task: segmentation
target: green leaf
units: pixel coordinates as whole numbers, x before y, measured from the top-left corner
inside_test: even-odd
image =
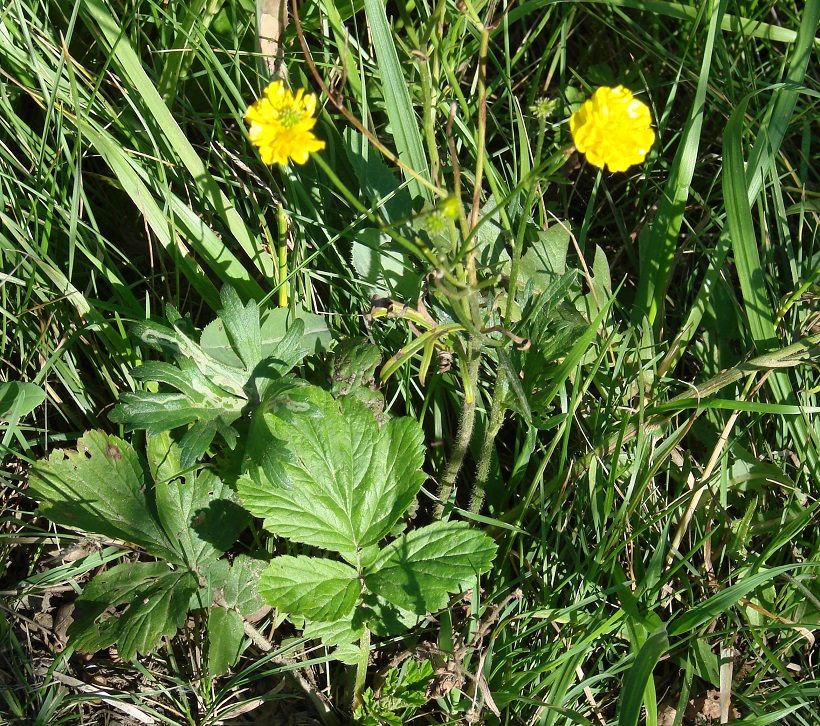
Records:
[[[139,340],[177,358],[175,365],[163,362],[147,362],[133,371],[134,377],[158,382],[177,390],[156,392],[146,391],[125,393],[109,417],[129,430],[146,429],[151,436],[181,427],[190,427],[182,439],[182,469],[192,466],[206,454],[218,432],[232,449],[239,435],[232,425],[246,410],[264,398],[268,389],[313,350],[325,348],[330,339],[329,330],[321,317],[302,312],[289,324],[286,310],[275,310],[260,323],[260,313],[255,301],[244,306],[237,293],[229,286],[221,291],[221,316],[207,327],[201,337],[202,344],[195,343],[196,330],[171,307],[167,306],[167,317],[174,329],[148,321],[135,325],[131,331]]]
[[[343,135],[345,153],[352,167],[361,192],[370,203],[371,208],[378,208],[387,224],[395,224],[412,216],[413,212],[412,199],[406,187],[400,186],[400,182],[383,160],[380,154],[371,149],[369,141],[355,129],[347,127]]]
[[[415,613],[400,607],[393,603],[389,602],[379,595],[374,593],[368,593],[362,598],[366,607],[365,618],[372,633],[381,637],[400,635],[406,632],[419,623],[420,616]]]
[[[159,557],[178,562],[177,553],[156,519],[156,509],[148,471],[129,443],[95,430],[86,433],[77,443],[77,451],[59,450],[34,465],[29,476],[29,494],[42,502],[38,513],[57,523],[132,543]]]
[[[803,562],[769,568],[744,577],[738,582],[715,595],[684,613],[673,621],[669,630],[669,636],[679,636],[693,633],[695,629],[721,615],[734,605],[751,591],[769,582],[779,575],[793,569],[812,568],[820,568],[820,562]]]
[[[245,639],[244,625],[241,617],[236,611],[226,609],[222,607],[213,607],[208,612],[208,663],[210,675],[214,676],[223,674],[238,661],[242,651],[242,646]]]
[[[566,259],[570,238],[569,227],[557,222],[544,231],[537,230],[536,241],[531,244],[521,259],[518,279],[520,284],[532,281],[534,290],[538,292],[543,292],[566,272]]]
[[[645,696],[645,692],[650,683],[653,671],[661,656],[665,653],[669,646],[666,629],[662,626],[649,636],[639,651],[625,681],[619,705],[620,711],[619,726],[637,726],[640,719]]]
[[[262,357],[260,316],[257,304],[252,300],[244,307],[238,294],[232,287],[224,286],[220,293],[222,308],[217,311],[224,325],[225,330],[233,348],[244,366],[245,371],[252,372]]]
[[[372,36],[380,76],[383,83],[383,91],[386,109],[399,158],[406,164],[425,178],[430,177],[418,122],[411,101],[407,83],[397,55],[394,38],[388,22],[384,3],[379,0],[364,0],[365,11]],[[411,178],[408,182],[408,187],[412,196],[420,196],[429,200],[431,196],[430,192],[416,180]]]
[[[312,415],[295,417],[290,421],[266,413],[264,418],[272,436],[268,455],[279,464],[276,482],[263,474],[257,480],[243,476],[238,483],[239,494],[253,515],[264,518],[264,527],[277,535],[302,543],[338,552],[349,562],[356,563],[362,550],[375,544],[386,535],[415,498],[425,478],[421,468],[424,459],[423,436],[419,425],[410,418],[394,419],[380,428],[370,410],[348,396],[337,402],[326,392],[313,388],[311,400],[313,406]]]
[[[144,344],[175,356],[179,361],[186,359],[194,364],[204,378],[227,394],[240,398],[247,398],[244,388],[249,375],[240,368],[223,364],[209,355],[178,326],[172,329],[150,321],[133,324],[130,333]]]
[[[133,660],[138,653],[146,654],[156,647],[162,638],[173,636],[185,620],[190,599],[198,587],[197,579],[192,573],[180,570],[170,570],[165,562],[149,563],[124,563],[95,577],[76,601],[73,622],[68,631],[72,643],[78,650],[94,652],[116,644],[119,655],[126,660]]]
[[[224,673],[239,660],[246,638],[242,616],[249,616],[264,607],[265,603],[258,591],[259,578],[268,563],[248,556],[239,554],[231,563],[224,559],[213,561],[204,574],[207,585],[206,593],[198,593],[189,605],[191,609],[199,607],[199,602],[213,602],[214,606],[208,610],[208,653],[210,673],[215,676]]]
[[[358,661],[352,657],[355,651],[361,658],[361,652],[358,643],[364,632],[364,626],[357,618],[358,612],[353,612],[351,617],[340,620],[329,622],[311,620],[305,621],[302,637],[310,639],[321,640],[323,644],[329,648],[334,648],[333,658],[349,664],[354,664]]]
[[[378,558],[366,571],[365,582],[368,589],[400,607],[420,615],[441,609],[447,605],[449,593],[459,592],[475,584],[477,577],[489,569],[496,552],[496,545],[486,534],[470,528],[465,522],[439,522],[403,535],[383,549]]]
[[[155,492],[158,519],[169,539],[175,546],[179,557],[190,569],[195,570],[215,559],[233,545],[239,534],[249,523],[248,513],[234,500],[233,491],[210,470],[183,473],[182,453],[167,433],[147,439],[149,466],[156,481]]]
[[[259,581],[259,591],[267,602],[283,612],[319,621],[333,621],[340,620],[351,614],[361,593],[361,585],[356,570],[346,564],[330,560],[303,556],[281,556],[273,559]]]
[[[300,361],[307,354],[325,351],[333,338],[323,317],[297,308],[292,317],[290,310],[281,307],[262,312],[260,318],[259,339],[262,359],[269,358],[294,361],[290,367]],[[213,358],[227,365],[238,367],[242,365],[242,360],[233,347],[225,323],[220,317],[204,328],[200,342],[202,349]],[[280,345],[296,321],[302,321],[303,328],[296,339],[290,340],[283,350]],[[281,372],[287,372],[289,367]]]
[[[378,229],[368,228],[359,231],[351,245],[351,258],[353,265],[361,280],[369,285],[371,293],[378,296],[396,298],[403,300],[417,300],[421,287],[421,279],[403,253],[389,248],[390,237]]]
[[[215,562],[213,567],[209,569],[210,584],[213,589],[218,591],[225,606],[236,610],[243,615],[248,616],[265,607],[265,602],[259,593],[257,584],[263,571],[267,566],[269,562],[240,554],[230,563],[223,559]]]
[[[0,383],[0,419],[13,420],[18,420],[32,411],[44,401],[46,396],[44,391],[38,386],[33,383],[10,382]]]

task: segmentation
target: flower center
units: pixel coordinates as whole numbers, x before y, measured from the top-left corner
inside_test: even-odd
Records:
[[[300,122],[304,114],[298,109],[294,107],[289,107],[281,111],[280,120],[281,124],[286,128],[291,128]]]

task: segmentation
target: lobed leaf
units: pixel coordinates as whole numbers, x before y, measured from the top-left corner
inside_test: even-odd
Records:
[[[116,644],[119,655],[126,660],[133,660],[138,653],[146,654],[155,648],[163,637],[172,637],[184,622],[191,597],[198,588],[197,578],[191,573],[183,570],[171,570],[165,562],[148,563],[123,563],[95,577],[76,601],[73,622],[68,631],[72,643],[78,650],[94,652]]]
[[[248,513],[235,501],[232,489],[221,481],[212,471],[205,469],[195,472],[184,472],[181,448],[173,444],[168,433],[147,439],[149,468],[156,481],[155,492],[158,520],[178,553],[178,558],[192,570],[196,570],[216,559],[233,545],[238,535],[249,523]]]
[[[255,479],[244,477],[238,481],[238,491],[250,513],[265,519],[264,528],[282,537],[340,553],[348,562],[356,563],[361,550],[373,546],[388,533],[417,495],[425,478],[421,468],[424,456],[420,426],[410,418],[394,419],[380,429],[372,412],[358,401],[347,397],[338,402],[321,389],[312,389],[311,402],[314,414],[287,420],[267,413],[265,420],[271,434],[267,460],[279,463],[275,482],[265,473],[270,467],[262,468]]]
[[[78,441],[76,451],[60,450],[33,465],[29,477],[29,494],[41,502],[38,513],[57,523],[132,543],[159,557],[175,562],[179,561],[176,550],[159,524],[148,471],[131,445],[119,438],[97,431],[89,431]]]
[[[442,609],[447,605],[449,593],[459,592],[473,585],[480,574],[490,569],[497,547],[491,538],[461,522],[438,522],[403,535],[383,549],[378,558],[366,571],[365,582],[368,589],[402,608],[420,615]]]
[[[259,581],[259,591],[269,604],[286,613],[320,621],[335,621],[343,619],[351,614],[361,593],[361,585],[356,570],[342,562],[303,556],[281,556],[273,559]]]

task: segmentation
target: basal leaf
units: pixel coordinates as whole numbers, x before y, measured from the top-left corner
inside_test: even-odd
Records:
[[[242,652],[242,646],[245,639],[244,625],[241,617],[236,611],[227,609],[223,607],[213,607],[208,612],[208,662],[209,672],[212,676],[224,674],[232,666],[237,662]]]
[[[133,660],[138,653],[148,653],[158,645],[162,637],[172,637],[184,623],[190,599],[198,587],[197,579],[192,573],[182,570],[171,570],[165,562],[149,563],[124,563],[95,577],[76,601],[73,622],[68,631],[72,644],[79,650],[93,652],[116,644],[119,655],[126,660]]]
[[[299,337],[298,346],[294,346],[294,355],[298,354],[297,363],[307,354],[326,350],[332,338],[331,334],[323,317],[297,308],[292,317],[290,309],[276,308],[260,313],[260,335],[261,358],[276,357],[282,354],[279,346],[296,320],[301,320],[304,327]],[[225,324],[221,318],[218,318],[203,329],[200,344],[204,351],[217,360],[227,365],[241,367],[243,362],[233,348]]]
[[[186,432],[184,466],[190,466],[200,459],[211,443],[216,432],[225,433],[232,430],[229,425],[240,416],[248,400],[213,384],[192,361],[186,358],[178,358],[178,366],[157,362],[147,362],[133,371],[134,377],[164,383],[175,388],[180,392],[158,392],[140,391],[123,393],[118,404],[110,414],[111,420],[123,424],[127,430],[146,429],[149,436],[194,424],[190,431]],[[232,442],[236,437],[229,437]]]
[[[497,548],[491,537],[460,522],[438,522],[403,535],[383,549],[379,557],[365,574],[365,582],[368,589],[402,608],[420,615],[446,607],[449,593],[459,592],[475,584],[477,576],[490,568]]]
[[[357,553],[383,538],[415,498],[425,478],[421,468],[423,457],[421,430],[412,418],[395,419],[379,429],[372,411],[348,396],[337,402],[326,392],[313,388],[311,399],[314,415],[294,417],[289,421],[269,414],[264,418],[271,434],[267,456],[279,464],[274,482],[262,472],[255,481],[245,476],[238,481],[238,490],[246,506],[254,515],[265,518],[264,528],[280,536],[340,553],[348,562],[357,563]]]
[[[217,432],[218,428],[216,418],[200,420],[190,427],[180,441],[181,457],[181,468],[186,469],[192,466],[205,455]]]
[[[259,591],[267,602],[283,612],[319,621],[333,621],[340,620],[351,614],[361,593],[361,586],[356,570],[342,562],[303,556],[281,556],[273,559],[259,581]]]
[[[245,371],[249,372],[253,370],[262,358],[260,318],[259,309],[255,301],[251,300],[247,305],[243,305],[236,291],[229,286],[224,286],[219,294],[223,306],[218,312],[234,350],[244,366]]]
[[[156,480],[155,491],[158,518],[168,537],[177,551],[177,561],[183,561],[191,570],[197,570],[216,558],[230,547],[249,522],[248,514],[234,499],[233,491],[207,468],[196,472],[183,470],[181,449],[171,441],[168,433],[148,438],[147,448],[150,469]]]
[[[179,360],[187,359],[213,384],[234,396],[246,398],[244,387],[247,380],[247,373],[240,368],[227,365],[207,354],[200,345],[183,333],[180,326],[171,329],[150,321],[146,321],[132,325],[131,334],[143,343],[173,355]]]
[[[78,441],[76,451],[61,450],[53,452],[49,458],[38,462],[32,467],[29,477],[29,494],[41,501],[39,513],[57,523],[132,543],[159,557],[178,562],[178,555],[156,518],[156,509],[148,471],[129,443],[98,431],[89,431]]]

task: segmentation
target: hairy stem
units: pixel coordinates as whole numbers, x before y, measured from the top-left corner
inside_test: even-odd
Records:
[[[478,513],[483,505],[495,439],[503,423],[506,411],[505,401],[508,385],[506,371],[499,366],[488,423],[482,444],[476,472],[476,477],[471,495],[470,508],[471,513]]]
[[[467,355],[461,365],[465,368],[462,372],[465,386],[465,397],[453,452],[440,479],[438,495],[439,501],[434,510],[434,519],[441,520],[445,507],[451,495],[459,472],[461,468],[472,437],[475,421],[476,395],[476,383],[480,361],[480,343],[472,339],[469,345]]]
[[[370,651],[370,631],[366,625],[359,642],[360,649],[359,658],[356,664],[355,680],[352,698],[352,709],[353,711],[362,703],[362,697],[365,687]]]

